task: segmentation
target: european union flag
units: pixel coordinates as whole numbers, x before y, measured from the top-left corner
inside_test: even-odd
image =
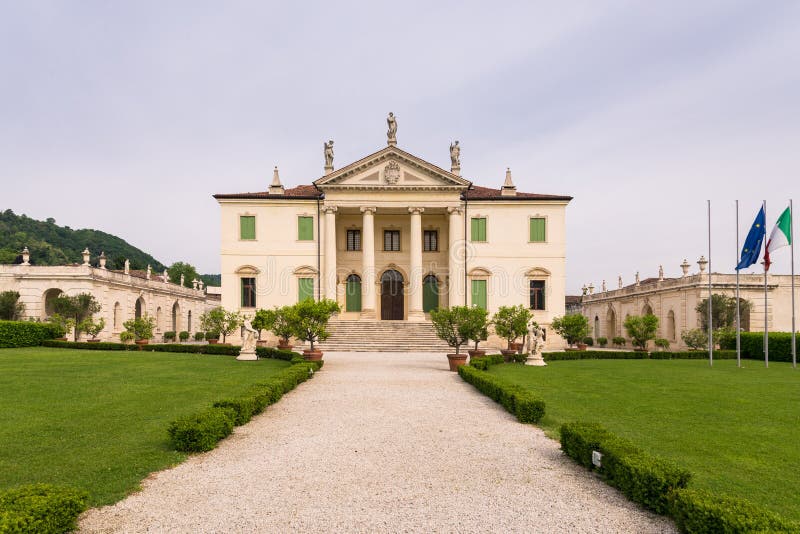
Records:
[[[757,262],[761,253],[762,244],[765,236],[765,212],[763,206],[758,213],[748,234],[741,252],[741,258],[735,270],[738,270],[746,268]]]

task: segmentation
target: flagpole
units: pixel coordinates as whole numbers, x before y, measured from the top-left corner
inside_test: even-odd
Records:
[[[793,204],[792,199],[789,200],[790,220],[790,232],[791,268],[792,316],[792,365],[796,370],[796,338],[795,315],[796,315],[795,308],[795,288],[794,265],[794,258],[793,217]]]
[[[739,270],[737,264],[736,275],[736,340],[737,362],[737,367],[741,367],[740,322],[740,287]],[[736,211],[736,253],[737,263],[738,265],[739,251],[739,205],[738,200],[735,201]]]
[[[765,367],[768,367],[769,361],[768,352],[769,348],[768,337],[768,306],[767,283],[767,279],[768,265],[765,257],[764,266],[764,338],[763,343],[765,362]],[[763,200],[763,208],[765,216],[765,222],[766,220],[766,200]],[[765,256],[766,254],[766,248],[767,244],[765,239]]]
[[[708,341],[709,361],[709,365],[713,367],[713,339],[712,316],[712,286],[711,275],[712,271],[711,254],[711,209],[710,198],[707,202],[708,222],[708,288],[709,292],[708,303]]]

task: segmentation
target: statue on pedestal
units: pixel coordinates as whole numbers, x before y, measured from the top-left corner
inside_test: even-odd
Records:
[[[387,118],[388,131],[387,132],[388,144],[392,145],[396,144],[397,122],[395,117],[391,111]]]
[[[124,274],[129,274],[130,272],[130,262],[127,258],[124,263]]]
[[[459,141],[457,140],[453,143],[451,143],[450,147],[451,167],[456,168],[460,168],[460,152]]]
[[[324,148],[325,168],[333,168],[334,152],[333,147],[334,141],[330,140],[326,143],[324,143]]]
[[[255,352],[256,342],[258,332],[253,327],[250,319],[246,319],[243,323],[242,342],[240,353],[236,360],[257,360],[257,356]]]
[[[542,354],[545,344],[543,330],[538,324],[534,323],[530,327],[528,334],[528,347],[529,356],[526,364],[536,366],[547,366],[543,359]]]

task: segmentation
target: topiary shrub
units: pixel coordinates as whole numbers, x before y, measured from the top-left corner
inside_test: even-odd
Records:
[[[174,341],[176,338],[176,332],[174,331],[165,331],[163,335],[164,342],[169,341]]]
[[[203,341],[205,338],[205,333],[203,332],[196,332],[194,335],[194,336],[195,341]]]
[[[179,340],[182,342],[184,342],[188,340],[190,336],[190,333],[187,331],[181,331],[179,334]]]
[[[670,514],[675,520],[677,526],[683,532],[696,533],[792,532],[800,532],[800,526],[743,499],[717,495],[701,490],[681,489],[673,492],[670,498]]]
[[[236,420],[236,412],[231,408],[214,407],[204,411],[178,419],[169,425],[168,432],[175,450],[186,452],[202,452],[210,450],[216,446],[217,442],[231,434]]]
[[[583,338],[583,343],[587,345],[588,346],[592,346],[594,345],[594,341],[592,337],[588,337],[588,336]]]
[[[617,347],[622,347],[626,346],[626,340],[624,337],[620,336],[616,336],[612,338],[612,344]]]
[[[599,346],[603,348],[607,346],[608,340],[606,337],[599,337],[597,340]]]
[[[663,338],[655,338],[654,343],[655,347],[660,349],[663,350],[669,350],[670,346],[670,342],[667,339]]]
[[[77,517],[87,506],[88,496],[86,492],[72,488],[55,486],[47,484],[32,484],[13,488],[0,492],[0,532],[5,533],[28,532],[32,533],[59,534],[75,530]]]
[[[132,332],[126,331],[124,331],[120,333],[120,341],[125,344],[128,344],[135,339],[135,334]]]

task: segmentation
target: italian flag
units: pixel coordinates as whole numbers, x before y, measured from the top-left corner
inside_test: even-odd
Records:
[[[791,245],[792,240],[791,219],[791,212],[789,208],[786,208],[777,221],[773,229],[767,242],[765,256],[765,270],[768,270],[771,263],[770,254],[779,249]]]

